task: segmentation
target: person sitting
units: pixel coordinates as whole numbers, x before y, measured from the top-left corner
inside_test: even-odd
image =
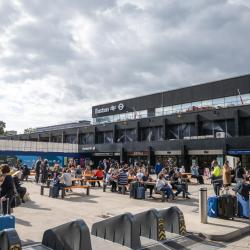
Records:
[[[144,186],[146,191],[148,189],[150,190],[150,194],[149,196],[151,199],[152,195],[154,189],[154,186],[152,185],[150,185],[144,182],[154,182],[152,178],[149,174],[149,172],[147,169],[141,179],[141,182]]]
[[[75,177],[78,178],[82,178],[82,169],[80,165],[78,165],[75,171]]]
[[[26,188],[21,186],[20,180],[19,180],[17,175],[16,174],[12,175],[12,176],[14,183],[14,184],[16,188],[17,193],[19,194],[22,202],[25,203],[24,199],[25,193],[26,195],[27,190]]]
[[[103,180],[104,176],[104,173],[101,166],[100,165],[95,173],[93,178],[91,179],[94,180]],[[95,182],[92,182],[92,186],[95,187]],[[97,181],[99,187],[101,186],[99,181]]]
[[[27,165],[23,165],[23,171],[22,176],[22,180],[26,180],[27,182],[28,178],[29,174],[30,176],[30,170]]]
[[[1,173],[2,171],[1,180],[1,184],[0,197],[2,208],[2,212],[5,216],[5,214],[10,214],[11,211],[10,204],[12,204],[12,201],[14,198],[15,193],[14,188],[14,184],[13,179],[11,175],[9,175],[10,169],[8,165],[6,164],[5,164],[1,166]],[[10,202],[9,203],[9,204],[6,203]]]
[[[172,191],[172,186],[164,179],[164,175],[159,173],[158,178],[156,182],[156,187],[157,191],[164,191],[166,196],[167,196],[167,201],[170,197],[171,195],[173,201],[174,199],[175,201],[175,196],[173,190]]]
[[[68,187],[72,186],[72,180],[71,171],[69,168],[65,173],[63,170],[62,175],[63,176],[59,177],[59,181],[58,186],[59,184],[59,189],[62,189],[64,187]],[[70,191],[72,191],[71,189]]]
[[[176,189],[177,190],[175,194],[175,196],[178,196],[181,192],[183,196],[183,198],[189,199],[191,198],[187,195],[191,195],[190,194],[188,191],[188,186],[187,182],[183,182],[181,178],[181,173],[177,173],[173,175],[171,179],[171,183],[172,187]]]
[[[141,180],[144,175],[143,170],[140,168],[137,173],[136,176],[137,180],[140,181],[141,181]]]
[[[119,186],[123,186],[128,184],[128,176],[125,169],[123,168],[120,172],[118,176],[118,181],[119,191],[120,193],[122,189],[123,188]]]

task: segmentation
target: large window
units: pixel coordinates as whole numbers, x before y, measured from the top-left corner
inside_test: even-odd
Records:
[[[86,145],[89,144],[94,144],[94,134],[92,133],[88,133],[86,134],[81,134],[79,137],[80,144]]]
[[[77,143],[77,139],[76,135],[65,135],[65,143],[69,143],[76,144]]]
[[[202,122],[201,127],[201,134],[199,135],[208,136],[213,136],[216,138],[220,138],[231,137],[235,135],[235,133],[234,120],[230,119],[231,120],[208,121],[206,121]]]
[[[194,123],[186,123],[188,124],[184,124],[170,125],[168,128],[168,138],[171,139],[184,139],[189,138],[193,136],[195,136],[195,127]]]
[[[164,140],[163,130],[162,127],[150,127],[146,128],[142,128],[140,131],[140,141],[159,141]]]
[[[113,143],[113,131],[107,131],[105,132],[98,132],[97,135],[97,144],[109,144]]]
[[[240,119],[240,135],[243,136],[249,136],[250,134],[250,117],[246,118],[244,118]]]
[[[117,130],[117,143],[127,143],[136,141],[136,130],[134,129],[120,129],[122,130]]]

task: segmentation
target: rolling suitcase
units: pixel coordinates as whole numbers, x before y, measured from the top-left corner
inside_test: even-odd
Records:
[[[130,187],[130,198],[132,198],[136,199],[137,197],[137,189],[139,186],[140,185],[139,182],[131,182]]]
[[[136,199],[145,199],[145,188],[142,186],[140,186],[136,188]]]
[[[9,214],[5,215],[3,215],[3,202],[1,202],[1,207],[0,224],[0,231],[1,231],[5,229],[15,228],[15,217]],[[8,212],[10,208],[9,199],[7,199],[7,210]]]
[[[238,216],[241,217],[245,218],[249,218],[250,214],[250,200],[243,197],[242,195],[238,194],[237,193],[238,209]]]
[[[218,217],[218,197],[216,196],[210,196],[208,199],[208,216],[211,217],[215,218]]]
[[[228,195],[222,195],[218,197],[218,217],[227,219],[234,218],[237,212],[237,200],[236,196]]]

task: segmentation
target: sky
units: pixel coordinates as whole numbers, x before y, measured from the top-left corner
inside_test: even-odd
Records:
[[[87,119],[91,119],[91,106],[153,93],[246,74],[250,73],[250,25],[250,0],[244,0],[82,0],[0,0],[0,119],[5,122],[8,130],[17,130],[20,134],[26,128],[50,125]]]

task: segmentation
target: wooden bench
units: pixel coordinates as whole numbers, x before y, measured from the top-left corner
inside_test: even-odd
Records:
[[[66,192],[64,191],[78,188],[81,189],[86,189],[86,195],[89,195],[90,193],[90,186],[88,185],[73,185],[75,186],[71,186],[63,187],[62,190],[61,197],[63,200],[64,196],[65,198]]]

